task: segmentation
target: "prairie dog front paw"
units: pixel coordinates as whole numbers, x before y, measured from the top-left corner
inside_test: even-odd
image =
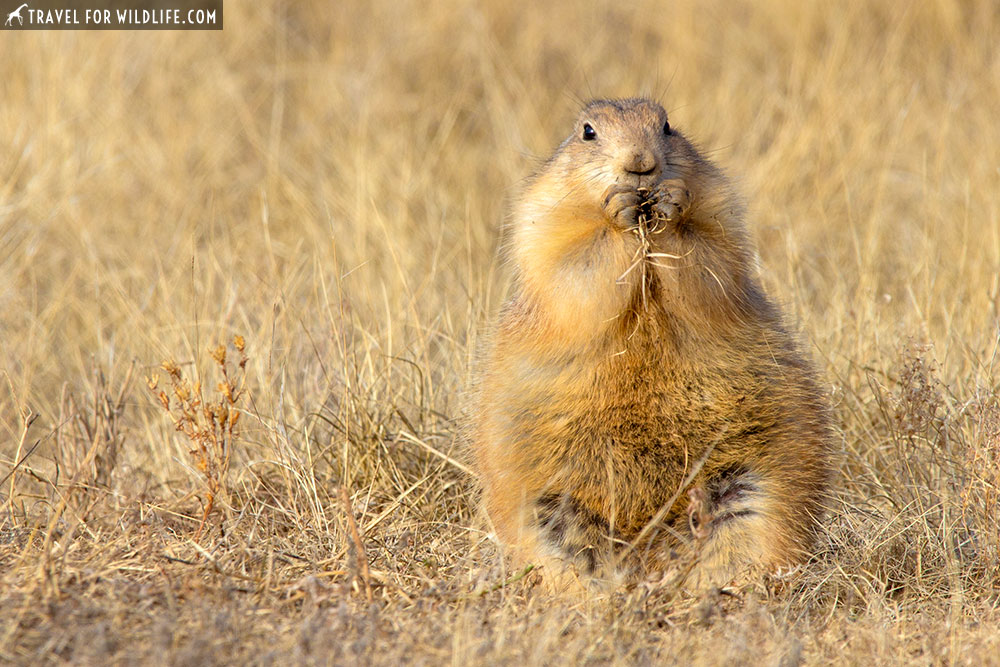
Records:
[[[643,199],[634,187],[619,185],[611,186],[604,194],[603,201],[603,208],[605,213],[611,221],[626,229],[634,227],[638,224],[639,207]]]
[[[656,187],[653,194],[654,203],[652,208],[661,215],[666,221],[676,222],[684,218],[690,208],[692,200],[689,188],[683,179],[667,179],[659,183]]]

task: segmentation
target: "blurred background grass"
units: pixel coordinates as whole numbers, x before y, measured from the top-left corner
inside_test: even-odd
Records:
[[[7,32],[0,42],[0,474],[15,462],[26,409],[40,414],[23,441],[41,443],[19,472],[4,524],[7,589],[36,597],[34,562],[58,555],[62,566],[46,576],[61,594],[84,578],[67,542],[40,543],[66,497],[67,472],[87,462],[86,406],[120,386],[133,359],[141,377],[169,358],[212,385],[209,349],[239,333],[248,339],[251,406],[234,457],[227,534],[248,530],[242,520],[269,478],[285,480],[270,490],[315,571],[336,571],[346,543],[340,508],[324,486],[349,485],[362,525],[389,510],[365,544],[388,578],[402,586],[404,565],[379,564],[416,525],[437,526],[421,548],[459,571],[486,565],[458,560],[475,519],[473,487],[461,470],[430,450],[455,456],[461,389],[477,335],[503,295],[504,277],[496,255],[506,199],[561,139],[582,102],[593,97],[647,95],[662,101],[676,126],[702,146],[736,179],[747,198],[768,289],[785,305],[825,374],[844,442],[842,503],[883,512],[863,528],[835,513],[843,543],[855,531],[895,535],[892,513],[913,512],[902,554],[868,543],[845,556],[868,587],[851,592],[870,610],[890,608],[896,579],[924,576],[923,558],[934,560],[940,587],[921,580],[917,602],[958,595],[987,611],[944,605],[964,648],[932,642],[911,627],[872,649],[880,659],[907,654],[930,660],[970,657],[994,640],[961,617],[996,628],[995,564],[1000,445],[997,356],[1000,315],[1000,6],[992,0],[858,3],[736,2],[446,2],[226,3],[225,32]],[[184,439],[138,381],[114,417],[115,462],[85,490],[125,506],[181,501],[200,487]],[[57,614],[29,624],[24,612],[3,624],[9,658],[26,659],[48,650],[31,628],[77,636]],[[495,643],[480,656],[559,655],[560,643],[510,629],[513,644]],[[576,653],[579,658],[636,660],[684,642],[668,632],[634,644],[634,652]],[[806,657],[845,657],[818,630],[804,643]],[[101,534],[90,511],[79,510],[69,542]],[[382,582],[385,609],[409,609],[395,589]],[[444,576],[430,571],[416,578],[424,591]],[[829,595],[832,618],[845,613],[842,596]],[[438,647],[426,659],[468,655]],[[886,617],[874,614],[867,642]],[[757,610],[733,617],[752,626]],[[293,539],[272,528],[267,541]],[[741,640],[750,651],[774,649]]]

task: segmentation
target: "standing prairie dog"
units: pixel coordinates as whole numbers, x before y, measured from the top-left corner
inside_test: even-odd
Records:
[[[742,208],[725,176],[672,126],[660,104],[643,99],[593,101],[582,111],[570,134],[528,183],[513,209],[507,251],[513,270],[513,285],[477,374],[469,435],[474,463],[483,484],[485,508],[500,540],[522,561],[543,565],[553,580],[617,581],[673,571],[688,587],[722,586],[753,572],[795,565],[807,558],[822,510],[832,452],[828,410],[811,367],[758,282],[755,250],[744,225]]]

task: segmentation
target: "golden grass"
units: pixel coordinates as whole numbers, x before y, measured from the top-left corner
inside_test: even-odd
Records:
[[[1000,363],[997,350],[1000,325],[1000,7],[992,0],[852,3],[846,2],[508,3],[228,3],[224,33],[4,33],[0,143],[0,477],[27,458],[0,486],[0,662],[288,662],[551,663],[555,662],[1000,663]],[[482,324],[498,304],[505,283],[495,255],[506,198],[561,138],[583,98],[654,95],[671,110],[671,123],[700,142],[742,184],[769,289],[785,304],[825,373],[844,447],[836,499],[818,560],[805,571],[724,596],[677,601],[644,586],[587,601],[551,600],[535,586],[535,573],[504,571],[485,533],[455,434],[464,376]],[[168,358],[211,392],[221,380],[211,352],[238,333],[247,337],[246,389],[222,490],[201,534],[198,527],[211,490],[191,446],[141,380]]]

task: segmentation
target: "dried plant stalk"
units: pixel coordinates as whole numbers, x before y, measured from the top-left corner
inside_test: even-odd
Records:
[[[161,363],[161,370],[166,373],[169,390],[161,389],[158,375],[147,377],[147,384],[161,406],[173,419],[177,430],[183,433],[194,446],[189,452],[197,468],[203,475],[205,497],[202,517],[194,540],[198,540],[219,496],[226,494],[226,478],[229,470],[233,445],[238,436],[237,425],[241,416],[240,402],[245,392],[247,358],[244,337],[236,335],[231,344],[238,354],[235,370],[231,371],[227,361],[227,347],[220,344],[210,352],[222,379],[217,386],[217,395],[214,399],[205,397],[201,381],[192,381],[185,377],[178,364],[171,360]]]

